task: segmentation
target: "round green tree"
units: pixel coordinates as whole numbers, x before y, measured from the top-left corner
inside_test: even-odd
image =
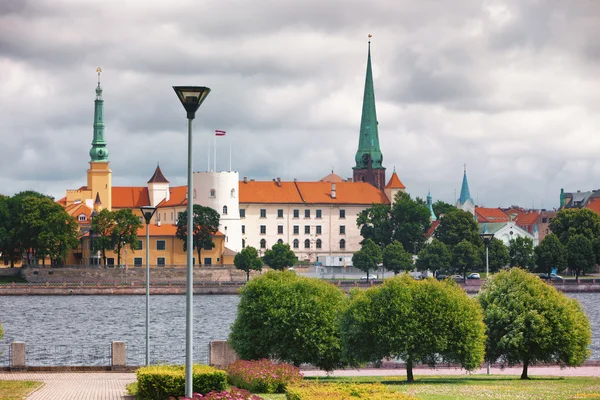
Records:
[[[265,263],[272,269],[277,270],[283,270],[284,268],[293,266],[296,263],[297,259],[294,252],[290,248],[289,244],[277,243],[272,246],[272,248],[266,251],[263,259]]]
[[[411,271],[414,267],[412,256],[409,252],[406,251],[401,242],[395,241],[389,245],[384,248],[382,259],[383,257],[383,264],[385,268],[397,274],[402,271]]]
[[[482,313],[480,305],[453,282],[428,279],[417,281],[406,275],[387,279],[383,285],[363,291],[355,290],[351,293],[351,300],[342,317],[342,340],[344,345],[345,359],[353,366],[390,357],[399,357],[406,362],[407,381],[414,382],[413,368],[416,364],[423,363],[434,366],[439,362],[448,362],[459,363],[464,369],[471,370],[479,367],[484,358],[485,327],[482,320]]]
[[[248,246],[241,250],[234,258],[234,264],[236,268],[246,272],[248,282],[251,270],[261,271],[263,265],[262,261],[259,256],[258,252],[253,246]]]
[[[445,244],[437,239],[435,239],[430,243],[428,244],[420,251],[416,262],[416,266],[419,271],[438,271],[446,273],[450,271],[452,263],[452,254]]]
[[[481,259],[479,248],[472,243],[465,239],[454,246],[453,253],[453,266],[456,272],[460,273],[466,281],[467,273],[475,270],[480,265]]]
[[[269,271],[268,273],[249,281],[242,290],[237,314],[229,339],[232,347],[240,358],[248,360],[267,358],[292,363],[297,366],[304,363],[309,363],[323,370],[330,371],[343,365],[342,358],[339,325],[339,317],[345,306],[346,298],[343,292],[335,286],[317,279],[299,276],[289,271]]]
[[[496,272],[509,265],[510,259],[508,248],[504,245],[503,241],[493,237],[488,246],[488,250],[489,268],[490,272]],[[483,247],[482,254],[483,259],[482,263],[485,267],[485,247]]]
[[[367,274],[367,283],[369,280],[369,271],[378,269],[378,264],[383,261],[382,252],[380,248],[374,241],[370,239],[366,239],[363,243],[361,249],[353,254],[352,259],[353,266]]]
[[[550,234],[545,236],[541,243],[534,249],[535,258],[538,272],[543,272],[550,274],[555,267],[559,271],[563,271],[566,267],[566,249],[555,234]]]
[[[577,281],[581,274],[588,273],[592,271],[596,261],[592,241],[582,234],[577,234],[569,238],[567,244],[567,261],[569,268],[575,272]]]
[[[591,327],[588,319],[577,300],[569,298],[536,276],[518,268],[513,268],[494,275],[486,281],[478,297],[484,311],[484,321],[487,327],[486,358],[491,362],[499,361],[510,366],[523,363],[522,379],[528,379],[528,366],[542,362],[551,362],[566,366],[580,366],[589,356],[589,347],[591,340]]]

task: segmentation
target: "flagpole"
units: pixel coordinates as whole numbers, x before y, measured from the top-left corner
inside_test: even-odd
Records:
[[[215,173],[216,171],[216,138],[216,131],[214,134],[214,145],[213,149],[214,153],[213,157],[214,171]]]

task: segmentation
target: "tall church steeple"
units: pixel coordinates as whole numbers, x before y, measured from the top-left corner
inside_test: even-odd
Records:
[[[353,181],[366,181],[381,189],[385,188],[385,169],[382,165],[382,161],[383,157],[379,146],[378,129],[378,123],[376,113],[374,89],[371,63],[370,44],[371,35],[369,34],[367,67],[364,92],[360,131],[359,144],[355,157],[356,166],[353,169]]]
[[[102,89],[100,83],[100,74],[102,71],[99,66],[96,71],[98,74],[98,84],[96,90],[96,95],[94,111],[94,125],[92,147],[89,153],[91,158],[89,163],[90,167],[87,171],[87,188],[92,194],[96,193],[103,201],[103,207],[109,210],[112,210],[112,173],[109,168],[108,153],[104,136],[104,127],[103,108]]]
[[[475,206],[474,202],[471,197],[467,178],[466,169],[466,163],[464,166],[464,171],[461,189],[460,196],[456,203],[456,207],[463,210],[468,212],[475,213]]]
[[[430,220],[432,221],[436,221],[437,219],[435,213],[433,209],[433,205],[432,198],[430,191],[429,190],[426,199],[427,203],[430,213]]]
[[[96,90],[96,96],[94,112],[94,128],[92,146],[90,152],[91,162],[108,162],[108,151],[106,147],[106,142],[104,136],[103,104],[102,93],[102,89],[100,83],[100,74],[102,71],[99,66],[96,71],[98,74],[98,84]]]

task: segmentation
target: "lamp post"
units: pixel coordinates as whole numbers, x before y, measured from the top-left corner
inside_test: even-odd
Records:
[[[489,244],[493,238],[494,234],[488,232],[487,224],[485,224],[484,227],[483,232],[479,235],[480,237],[483,241],[485,245],[486,251],[486,281],[487,281],[489,274]],[[490,362],[488,359],[487,368],[487,373],[489,376],[490,372]]]
[[[140,210],[144,218],[146,225],[146,318],[145,322],[146,332],[146,349],[145,364],[147,367],[150,363],[149,338],[149,307],[150,285],[150,269],[149,250],[150,246],[149,237],[149,225],[154,214],[156,210],[156,207],[148,206],[141,206]]]
[[[174,86],[173,88],[187,113],[188,125],[188,138],[187,203],[187,264],[186,297],[186,347],[185,380],[185,396],[191,398],[193,389],[192,371],[193,365],[193,273],[193,188],[192,178],[193,176],[192,169],[192,121],[195,117],[195,113],[210,92],[210,89],[206,87],[190,86]]]

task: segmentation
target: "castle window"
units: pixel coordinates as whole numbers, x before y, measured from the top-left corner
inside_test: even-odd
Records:
[[[227,215],[228,211],[228,209],[226,205],[224,206],[223,207],[223,211],[222,213],[223,215]]]
[[[317,249],[321,249],[322,245],[322,243],[321,239],[317,239],[316,243],[316,247]]]
[[[260,247],[264,249],[265,247],[266,249],[266,241],[265,239],[261,239],[260,243]]]
[[[235,198],[235,189],[231,189],[231,190],[230,194],[231,192],[231,197],[234,198]]]
[[[195,200],[196,196],[196,189],[194,189],[193,193],[193,197]]]
[[[279,239],[278,242],[279,244],[283,244],[283,240],[281,239]]]
[[[340,250],[341,249],[345,249],[346,245],[346,241],[343,239],[341,239],[339,243]]]
[[[245,248],[246,246],[245,239],[242,239],[242,248]]]
[[[293,244],[293,248],[297,248],[295,249],[299,248],[299,241],[298,239],[294,239]]]
[[[247,210],[243,209],[241,209],[239,210],[240,216],[240,218],[245,218],[245,213],[246,215],[245,211]]]
[[[215,193],[216,193],[214,189],[211,189],[210,192],[210,197],[215,197]]]
[[[306,249],[310,248],[310,240],[308,239],[307,238],[304,242],[304,248],[308,248]]]

